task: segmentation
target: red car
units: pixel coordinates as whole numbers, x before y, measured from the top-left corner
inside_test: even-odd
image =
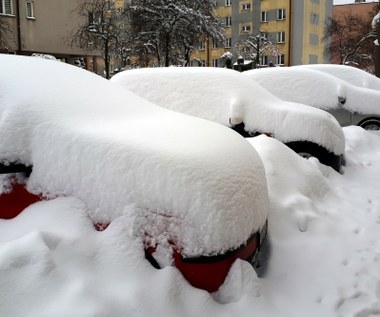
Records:
[[[268,204],[266,179],[261,159],[249,143],[234,131],[215,123],[170,111],[154,105],[94,74],[59,62],[18,56],[0,55],[0,149],[0,173],[2,188],[0,192],[0,219],[12,219],[32,204],[44,199],[54,199],[59,196],[74,197],[83,202],[96,230],[107,230],[108,224],[125,213],[136,221],[133,233],[145,251],[146,258],[157,268],[169,265],[175,265],[192,285],[212,292],[217,290],[223,282],[233,262],[238,258],[254,262],[266,236]]]

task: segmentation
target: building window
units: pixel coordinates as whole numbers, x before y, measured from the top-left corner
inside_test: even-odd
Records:
[[[225,0],[225,6],[231,6],[231,0]]]
[[[34,13],[34,3],[30,1],[27,1],[26,4],[26,14],[27,18],[33,19],[35,18]]]
[[[268,40],[268,33],[265,31],[260,31],[260,34],[263,39]]]
[[[251,28],[251,26],[249,25],[243,25],[241,29],[241,31],[245,33],[250,32]]]
[[[242,11],[250,11],[251,7],[251,4],[249,3],[243,3],[242,6]]]
[[[198,45],[198,50],[205,50],[205,42],[201,41],[203,42],[199,42]]]
[[[319,24],[319,15],[315,13],[311,13],[310,20],[311,23],[317,25]]]
[[[262,11],[261,14],[261,22],[268,22],[267,11]]]
[[[285,41],[285,32],[278,32],[277,35],[277,43],[284,43]]]
[[[226,38],[225,41],[225,48],[231,48],[232,44],[232,39],[230,38]]]
[[[101,24],[101,18],[102,20],[101,13],[99,11],[97,12],[90,12],[88,13],[89,17],[89,26],[96,26]]]
[[[213,59],[212,62],[212,66],[214,67],[218,67],[218,59]]]
[[[0,14],[5,15],[13,15],[13,11],[12,0],[0,0]]]
[[[276,56],[276,64],[279,65],[284,65],[285,63],[285,55],[281,54],[281,55]]]
[[[268,56],[264,55],[261,55],[260,58],[260,66],[267,66],[268,64]]]
[[[286,17],[285,13],[285,9],[278,9],[277,12],[277,20],[284,20]]]
[[[231,16],[225,18],[225,23],[226,27],[231,27]]]
[[[218,46],[218,41],[214,39],[212,41],[212,47],[213,49],[217,49],[219,45]]]

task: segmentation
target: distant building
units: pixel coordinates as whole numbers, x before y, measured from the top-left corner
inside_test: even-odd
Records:
[[[69,37],[75,27],[79,25],[79,17],[75,14],[75,10],[78,4],[77,0],[35,0],[31,1],[19,0],[0,0],[0,18],[7,22],[12,28],[11,38],[9,39],[7,47],[0,47],[0,52],[5,53],[25,55],[31,55],[34,53],[51,55],[68,63],[84,67],[99,74],[103,74],[103,59],[99,52],[90,51],[85,51],[69,44]]]
[[[352,15],[360,18],[367,22],[369,30],[370,31],[371,22],[379,6],[379,2],[354,1],[355,3],[335,5],[333,7],[333,20],[343,20],[343,17]],[[334,64],[339,64],[341,57],[339,53],[335,53],[337,54],[332,54],[330,58],[330,62]],[[365,65],[351,65],[356,66],[363,69],[369,67]],[[338,41],[337,37],[333,37],[331,41]]]
[[[291,0],[216,0],[216,14],[224,20],[227,39],[225,43],[215,43],[210,40],[200,44],[192,56],[192,66],[221,66],[221,56],[228,51],[232,51],[237,42],[245,35],[250,34],[254,35],[262,32],[279,48],[279,54],[274,56],[267,55],[261,56],[260,64],[263,68],[271,63],[288,66],[295,65],[328,62],[324,57],[324,44],[322,40],[326,18],[332,16],[333,0],[307,0],[303,1]]]

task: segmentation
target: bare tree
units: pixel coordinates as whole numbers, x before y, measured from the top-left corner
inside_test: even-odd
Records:
[[[371,28],[371,21],[369,17],[368,18],[353,14],[351,11],[347,11],[343,16],[336,18],[329,18],[326,24],[323,39],[324,42],[328,44],[326,47],[326,53],[330,55],[332,62],[343,64],[354,64],[361,68],[365,69],[369,65],[373,64],[373,41],[376,37],[375,33]]]
[[[178,64],[186,65],[189,61],[191,52],[196,44],[208,38],[218,41],[224,41],[224,28],[222,23],[214,14],[214,1],[205,0],[133,0],[127,9],[129,13],[131,22],[132,44],[133,54],[146,63],[152,63],[152,61],[159,66],[180,65]]]
[[[13,32],[11,24],[3,17],[0,17],[0,51],[6,51],[10,48],[9,47],[11,40],[11,36]]]
[[[77,45],[81,48],[90,51],[99,50],[102,54],[104,59],[106,78],[110,78],[110,61],[111,57],[122,58],[128,38],[126,14],[124,8],[116,8],[113,0],[82,0],[78,5],[74,13],[82,17],[83,22],[73,33],[70,37],[70,42],[72,46]]]
[[[260,60],[262,56],[276,56],[280,54],[279,48],[270,40],[269,40],[267,35],[265,31],[261,31],[257,34],[250,34],[243,37],[235,44],[234,50],[238,55],[243,57],[246,60],[252,60],[254,63],[254,68],[260,68]]]

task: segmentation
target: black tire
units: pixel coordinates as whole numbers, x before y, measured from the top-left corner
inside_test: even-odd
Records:
[[[270,256],[271,256],[271,244],[269,235],[268,233],[259,249],[259,251],[254,259],[251,263],[254,268],[256,272],[257,276],[261,278],[265,276],[268,268]]]
[[[358,124],[361,127],[366,130],[370,130],[375,131],[380,130],[380,119],[376,118],[371,118],[363,121]]]
[[[306,158],[311,157],[315,157],[323,164],[331,167],[336,171],[340,172],[344,159],[343,155],[337,155],[329,151],[323,147],[315,143],[308,141],[298,141],[294,142],[290,142],[285,144],[297,153]]]

